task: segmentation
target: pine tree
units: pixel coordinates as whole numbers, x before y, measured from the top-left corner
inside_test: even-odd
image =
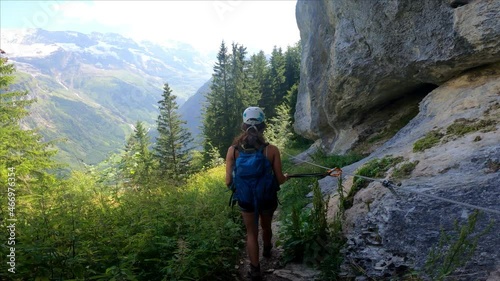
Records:
[[[122,159],[120,167],[121,171],[125,178],[129,180],[132,186],[136,187],[139,186],[143,186],[150,182],[153,169],[153,161],[152,154],[149,149],[150,144],[150,140],[146,130],[142,122],[137,121],[133,133],[128,137],[125,152]]]
[[[275,46],[273,49],[270,60],[270,68],[268,74],[267,82],[269,86],[269,91],[264,93],[261,100],[261,103],[264,107],[264,111],[267,118],[271,118],[276,116],[276,112],[275,108],[282,103],[285,96],[287,92],[286,84],[285,69],[285,58],[283,54],[282,49]]]
[[[238,134],[241,124],[241,113],[249,106],[254,106],[258,105],[261,95],[258,89],[256,80],[252,78],[249,66],[249,61],[246,60],[246,53],[247,55],[246,47],[237,44],[233,44],[232,47],[231,65],[232,73],[230,81],[231,88],[230,89],[231,93],[230,94],[233,106],[230,113],[232,122],[232,129],[228,132],[229,142]]]
[[[286,89],[290,89],[296,84],[298,84],[300,76],[301,49],[300,42],[299,42],[293,47],[288,46],[284,56],[285,56],[285,73],[284,71]]]
[[[21,124],[22,119],[27,116],[29,112],[26,107],[35,101],[28,98],[28,91],[8,91],[14,80],[14,76],[15,68],[13,64],[8,64],[7,58],[0,57],[0,159],[0,182],[7,182],[6,178],[11,171],[23,179],[16,182],[20,185],[23,184],[27,185],[31,182],[35,182],[43,178],[48,175],[45,170],[57,167],[51,157],[56,154],[56,150],[51,149],[51,144],[42,141],[42,136],[33,130],[26,130],[22,129]],[[1,54],[5,53],[0,49]]]
[[[230,126],[230,118],[228,112],[230,102],[229,95],[229,56],[227,48],[223,40],[222,41],[214,68],[214,72],[212,76],[212,81],[211,90],[206,96],[207,102],[203,114],[204,151],[207,152],[212,150],[212,145],[220,154],[227,142],[226,133],[229,129],[226,127]],[[210,161],[209,156],[206,152],[205,155],[205,162]]]
[[[159,135],[156,140],[154,148],[156,157],[158,161],[158,168],[160,176],[164,176],[177,181],[185,178],[190,172],[190,150],[192,150],[191,144],[193,140],[190,132],[183,126],[187,123],[181,120],[178,111],[178,106],[176,102],[176,96],[172,94],[172,91],[167,83],[165,82],[162,95],[163,99],[158,102],[160,113],[157,120],[157,128]]]
[[[43,141],[42,136],[33,130],[23,129],[21,123],[23,118],[29,114],[27,107],[35,101],[28,98],[28,91],[13,91],[9,90],[14,81],[15,66],[7,63],[7,59],[0,57],[0,181],[3,185],[4,191],[0,193],[0,201],[7,203],[0,205],[0,217],[5,218],[15,218],[20,220],[19,224],[29,225],[29,232],[36,235],[38,242],[54,234],[48,229],[47,224],[50,219],[48,213],[50,206],[47,206],[47,194],[59,184],[53,175],[49,174],[48,171],[58,167],[51,158],[58,151],[51,149],[51,144]],[[21,213],[18,217],[14,217],[19,213],[27,210],[32,210],[33,216],[25,216]],[[6,204],[15,197],[15,206]],[[3,229],[6,225],[7,219],[0,223]],[[7,259],[0,258],[1,262]],[[23,196],[29,193],[29,197]]]
[[[268,63],[265,55],[263,51],[261,51],[257,54],[255,54],[250,57],[249,68],[249,73],[250,79],[252,79],[256,85],[256,89],[260,94],[261,97],[265,95],[269,90],[269,85],[267,77],[268,75]]]
[[[256,82],[252,77],[249,67],[249,62],[246,58],[247,51],[245,47],[236,43],[232,43],[232,51],[230,55],[223,41],[217,57],[217,61],[214,67],[213,82],[211,88],[211,92],[207,94],[207,102],[204,112],[203,130],[204,138],[205,163],[209,163],[213,153],[207,153],[214,150],[219,151],[220,157],[224,157],[227,149],[236,135],[238,134],[241,123],[241,115],[244,109],[251,105],[256,105],[260,98],[260,94]]]

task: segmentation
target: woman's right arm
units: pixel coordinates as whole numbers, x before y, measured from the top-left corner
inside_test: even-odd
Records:
[[[230,146],[227,152],[226,159],[226,173],[225,180],[226,186],[228,186],[229,187],[232,182],[232,173],[235,160],[234,157],[234,152],[235,154],[234,147],[232,146]]]

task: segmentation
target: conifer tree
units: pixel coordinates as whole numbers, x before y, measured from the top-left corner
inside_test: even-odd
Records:
[[[26,107],[33,103],[34,99],[28,99],[28,91],[9,91],[10,86],[13,85],[15,68],[13,64],[9,64],[7,58],[0,57],[0,160],[0,182],[7,182],[7,177],[10,172],[24,178],[17,181],[17,185],[26,184],[37,181],[48,175],[45,170],[56,166],[51,157],[56,154],[55,150],[51,149],[51,143],[41,141],[43,137],[33,130],[24,130],[21,126],[21,120],[29,114],[29,112]],[[0,49],[1,54],[5,53]]]
[[[228,50],[224,42],[222,42],[215,65],[211,88],[211,92],[207,94],[207,103],[204,111],[203,132],[205,140],[204,139],[205,162],[208,163],[212,155],[206,152],[217,150],[223,158],[227,149],[238,132],[241,124],[241,114],[245,108],[251,105],[257,105],[260,95],[257,84],[250,74],[249,63],[246,59],[247,50],[244,46],[234,43],[232,45],[232,52],[228,54]]]
[[[203,114],[204,152],[211,151],[213,146],[220,154],[227,142],[227,137],[224,135],[229,131],[228,126],[230,126],[230,117],[228,113],[229,103],[230,105],[229,90],[229,77],[230,73],[229,64],[229,56],[227,48],[223,40],[217,55],[217,60],[214,66],[214,72],[212,76],[212,81],[211,90],[206,96],[207,102]],[[210,161],[209,156],[206,152],[205,154],[205,162]]]
[[[133,134],[131,134],[127,140],[125,151],[121,164],[121,170],[125,178],[128,179],[133,186],[142,186],[150,182],[153,169],[153,160],[151,151],[149,150],[150,140],[143,123],[137,120]]]
[[[249,68],[249,75],[252,80],[256,83],[256,91],[260,92],[261,97],[266,95],[269,90],[268,75],[268,62],[264,52],[260,51],[258,54],[254,54],[250,57]]]
[[[176,96],[172,94],[172,91],[167,83],[165,82],[162,97],[163,99],[158,102],[160,114],[157,120],[157,128],[159,135],[156,140],[154,148],[156,157],[158,161],[158,165],[159,175],[178,181],[186,177],[190,170],[190,152],[193,139],[190,132],[185,127],[186,122],[180,119],[180,115],[178,112],[178,105],[176,102]]]
[[[298,84],[300,76],[301,49],[300,41],[294,45],[296,46],[288,46],[284,56],[285,56],[285,79],[286,89],[290,89],[296,84]]]
[[[282,103],[287,91],[286,85],[285,68],[285,58],[283,54],[282,49],[275,46],[273,49],[270,60],[270,68],[268,72],[268,77],[269,91],[262,96],[261,103],[264,107],[264,111],[266,115],[266,117],[271,118],[276,116],[276,107]]]
[[[41,136],[36,131],[22,128],[21,122],[29,113],[27,106],[33,103],[34,99],[29,99],[27,91],[9,91],[13,83],[15,68],[12,64],[8,64],[6,58],[0,57],[0,182],[5,183],[3,192],[0,192],[0,202],[7,202],[0,207],[0,217],[5,218],[12,218],[10,214],[15,214],[19,211],[33,210],[32,216],[19,216],[22,225],[29,225],[29,232],[36,234],[38,241],[42,240],[54,234],[46,227],[50,219],[47,214],[49,208],[46,201],[47,195],[58,183],[53,175],[49,174],[47,170],[57,168],[52,156],[56,154],[56,150],[51,149],[50,143],[44,142]],[[6,203],[15,198],[15,206]],[[3,229],[6,225],[6,220],[0,224]],[[26,200],[26,193],[34,200]]]
[[[232,126],[231,131],[228,131],[228,135],[230,142],[238,134],[241,124],[241,114],[249,105],[258,105],[261,96],[258,90],[256,79],[252,79],[249,68],[249,61],[246,60],[246,53],[247,55],[246,47],[233,43],[232,47],[231,66],[232,72],[230,78],[230,95],[233,106],[230,113],[232,122]]]

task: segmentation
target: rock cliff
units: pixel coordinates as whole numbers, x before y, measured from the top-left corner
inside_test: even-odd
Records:
[[[413,1],[409,0],[381,1],[299,1],[297,5],[297,18],[303,47],[301,82],[298,96],[295,130],[306,137],[317,141],[314,146],[328,153],[342,153],[361,148],[371,153],[366,158],[343,169],[345,177],[344,186],[348,190],[352,185],[352,176],[358,168],[372,160],[387,157],[400,157],[403,161],[384,174],[385,178],[393,178],[394,170],[413,162],[415,166],[397,188],[398,198],[377,182],[372,182],[354,196],[353,205],[345,213],[344,231],[348,241],[345,251],[344,275],[355,276],[362,272],[368,277],[377,280],[389,280],[413,270],[421,271],[429,257],[430,249],[437,245],[442,230],[453,236],[459,235],[453,230],[454,221],[464,224],[473,212],[474,208],[430,198],[417,194],[424,193],[493,210],[500,211],[500,62],[500,1]],[[467,264],[454,273],[454,280],[500,280],[500,214],[481,211],[474,235],[486,229],[491,220],[494,226],[480,239],[476,250]],[[336,189],[337,180],[326,178],[319,182],[324,192],[333,193]],[[395,123],[408,119],[395,134],[379,134],[390,131]],[[330,214],[335,212],[337,196],[332,198],[329,209]],[[432,144],[423,148],[417,145],[434,136]],[[379,135],[378,142],[373,140],[371,148],[360,145]]]
[[[364,140],[389,127],[387,116],[394,116],[394,122],[404,116],[404,111],[415,105],[430,91],[466,70],[500,60],[500,22],[497,17],[500,12],[500,1],[492,0],[472,1],[460,0],[413,1],[409,0],[367,1],[336,0],[332,1],[298,1],[296,14],[301,36],[302,51],[301,81],[297,105],[295,130],[307,138],[316,140],[323,150],[330,152],[346,152]],[[403,110],[394,113],[394,105]]]

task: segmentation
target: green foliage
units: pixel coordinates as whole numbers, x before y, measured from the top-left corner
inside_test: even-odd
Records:
[[[411,174],[411,173],[419,162],[418,160],[416,161],[410,162],[406,162],[395,168],[393,173],[392,176],[397,179],[401,179],[408,178]]]
[[[8,91],[14,81],[14,75],[15,69],[12,64],[8,64],[6,58],[0,58],[0,162],[0,182],[7,183],[8,169],[13,168],[16,175],[18,188],[22,190],[32,184],[43,181],[51,177],[45,172],[58,166],[50,159],[55,155],[56,151],[51,149],[51,143],[42,142],[42,137],[34,130],[23,130],[20,123],[28,113],[27,107],[35,101],[28,98],[28,92],[12,91]]]
[[[275,46],[272,51],[269,63],[270,67],[268,72],[269,76],[267,77],[268,89],[264,94],[263,92],[262,98],[259,103],[264,107],[264,111],[267,118],[272,117],[276,115],[276,107],[281,104],[288,91],[289,87],[287,87],[285,74],[286,70],[286,64],[285,57],[281,48],[278,48]]]
[[[301,51],[302,53],[300,41],[293,46],[288,46],[286,51],[284,55],[285,55],[285,83],[287,89],[291,89],[294,85],[298,85],[300,77]],[[295,101],[291,100],[291,104],[295,105]]]
[[[423,151],[436,145],[440,142],[441,138],[445,135],[435,130],[433,130],[425,135],[424,137],[416,141],[413,146],[413,152],[418,152]]]
[[[190,177],[182,188],[168,184],[149,183],[147,189],[133,188],[122,184],[117,178],[119,157],[113,156],[99,167],[89,166],[86,172],[74,172],[66,179],[57,179],[45,171],[55,166],[50,157],[54,154],[35,132],[21,129],[18,121],[27,114],[25,106],[29,104],[25,92],[1,93],[0,113],[9,112],[9,115],[0,115],[1,128],[0,141],[0,183],[13,182],[12,188],[15,192],[16,244],[16,275],[25,280],[229,280],[235,272],[233,265],[240,253],[242,224],[235,220],[236,213],[226,206],[227,193],[224,184],[225,169],[221,166]],[[134,135],[130,137],[122,163],[137,187],[143,187],[149,178],[149,142],[144,126],[138,121]],[[4,59],[0,64],[2,91],[12,80],[8,75],[14,71],[12,67],[4,68]],[[0,273],[0,280],[10,280],[13,274],[5,270]],[[0,214],[5,218],[10,211],[3,203],[0,207]],[[0,192],[1,202],[7,202],[7,192]],[[0,261],[5,265],[8,257],[1,254]],[[6,229],[7,220],[2,220],[0,227]]]
[[[373,159],[362,166],[354,173],[357,175],[374,178],[379,178],[384,177],[386,172],[391,168],[403,161],[403,157],[393,157],[389,155],[381,159]],[[364,179],[359,177],[355,177],[353,184],[347,195],[343,204],[346,209],[352,207],[354,197],[359,190],[368,186],[368,181]]]
[[[17,274],[28,280],[42,279],[59,280],[77,279],[100,280],[229,280],[234,272],[234,264],[240,253],[242,230],[242,224],[234,220],[238,214],[227,206],[227,195],[223,180],[225,170],[222,166],[190,177],[182,189],[166,185],[153,187],[141,192],[130,189],[111,189],[98,183],[95,176],[83,173],[75,173],[67,180],[50,182],[50,189],[37,188],[17,199],[20,205],[17,251],[22,252],[15,261],[23,265],[17,268]],[[2,272],[0,278],[8,277]]]
[[[184,127],[186,122],[180,119],[178,111],[178,106],[176,102],[176,96],[172,94],[172,91],[167,83],[165,83],[162,98],[159,102],[159,106],[160,114],[157,120],[157,128],[159,135],[156,140],[154,148],[156,158],[158,162],[158,172],[160,176],[177,181],[185,179],[190,172],[190,152],[193,139],[189,131]]]
[[[318,164],[319,165],[332,168],[337,167],[343,167],[349,165],[358,161],[364,158],[363,156],[355,153],[350,153],[343,155],[325,155],[325,154],[321,152],[317,152],[311,156],[313,160],[313,162]]]
[[[283,227],[282,235],[284,252],[284,258],[285,262],[294,261],[303,261],[308,264],[317,265],[323,258],[326,254],[325,244],[328,239],[328,226],[326,218],[328,199],[323,198],[317,182],[313,187],[313,205],[311,209],[301,210],[297,208],[293,208],[290,216],[286,217]]]
[[[219,157],[223,156],[224,151],[229,147],[237,131],[234,127],[235,120],[240,120],[235,115],[235,110],[233,107],[236,102],[236,95],[230,88],[230,75],[231,71],[230,58],[227,47],[222,41],[214,68],[214,73],[212,79],[211,91],[206,95],[207,103],[203,113],[203,135],[205,140],[204,147],[204,151],[209,151],[212,145],[219,152]]]
[[[322,272],[321,276],[322,280],[336,280],[343,260],[343,256],[341,251],[345,243],[345,239],[342,232],[342,225],[344,210],[340,205],[339,210],[335,215],[332,222],[328,223],[327,216],[329,197],[323,197],[317,181],[313,185],[313,191],[312,208],[303,208],[296,204],[291,208],[291,212],[285,214],[282,218],[282,226],[280,232],[281,243],[283,244],[284,252],[284,262],[295,261],[301,261],[319,268]],[[339,178],[338,188],[339,194],[343,194],[342,180]],[[287,185],[287,189],[291,188]]]
[[[321,273],[321,280],[339,280],[340,267],[344,260],[342,250],[344,247],[346,240],[343,233],[342,226],[344,219],[345,206],[343,206],[344,198],[344,191],[341,177],[338,177],[337,192],[339,196],[338,212],[334,215],[333,220],[329,225],[328,242],[325,247],[328,254],[326,256],[319,266]]]
[[[442,133],[438,130],[434,130],[428,133],[422,138],[416,141],[413,146],[413,152],[418,152],[423,151],[432,147],[438,144],[443,140],[444,143],[450,139],[448,138],[456,137],[460,137],[472,132],[481,131],[486,132],[491,131],[496,129],[497,120],[491,119],[483,119],[479,120],[477,119],[473,120],[461,118],[456,120],[450,125],[446,129],[445,133]]]
[[[428,258],[426,262],[424,271],[430,276],[432,280],[436,280],[440,281],[445,279],[458,268],[464,266],[470,259],[476,250],[479,239],[487,233],[492,228],[492,223],[489,224],[487,228],[480,233],[474,235],[477,221],[480,212],[476,210],[474,213],[469,216],[466,224],[459,226],[457,221],[455,221],[454,229],[454,233],[449,234],[442,229],[438,245],[430,250]]]
[[[149,137],[143,123],[138,121],[135,126],[133,134],[128,138],[124,153],[120,165],[120,169],[124,178],[132,186],[139,186],[148,184],[153,175],[154,167],[153,155],[149,149],[150,143]]]
[[[283,150],[288,144],[291,140],[294,134],[293,133],[292,121],[290,115],[290,107],[284,104],[282,104],[276,108],[277,116],[270,119],[268,125],[266,129],[266,137],[269,142],[275,145],[279,148]]]
[[[219,153],[219,157],[224,157],[226,150],[240,131],[241,115],[245,108],[249,106],[258,106],[262,107],[266,115],[267,120],[274,120],[272,139],[278,141],[286,139],[287,133],[282,131],[281,127],[291,118],[294,111],[300,70],[300,50],[298,46],[288,48],[284,54],[281,48],[274,47],[269,63],[263,51],[246,58],[246,48],[238,44],[232,43],[231,53],[223,41],[217,57],[212,78],[211,92],[206,95],[207,101],[203,114],[204,151],[209,151],[214,146]],[[289,115],[283,123],[275,121],[283,116],[285,110]],[[282,104],[282,108],[278,108]]]
[[[221,157],[219,151],[213,146],[209,143],[207,141],[206,146],[208,149],[203,152],[204,160],[204,165],[203,167],[211,168],[225,164],[224,163],[225,159]]]
[[[280,215],[281,224],[280,239],[284,249],[284,261],[296,261],[301,260],[307,263],[317,266],[321,269],[323,280],[337,280],[340,266],[343,261],[342,249],[345,241],[342,231],[344,193],[341,177],[338,183],[339,205],[339,211],[334,216],[332,222],[327,222],[326,216],[329,198],[323,198],[316,178],[302,178],[298,180],[290,180],[280,192],[280,199],[282,203]],[[318,153],[313,156],[314,162],[326,167],[341,167],[358,161],[360,156],[352,155],[340,156],[336,155],[328,156]],[[290,173],[312,173],[310,164],[293,165],[288,157],[284,157],[283,163],[284,169]],[[313,190],[313,197],[312,201],[306,198],[306,194],[311,191],[311,185]],[[312,202],[312,207],[305,206]]]
[[[280,201],[283,203],[281,207],[284,213],[291,213],[294,208],[300,209],[310,202],[304,196],[311,191],[309,187],[316,183],[317,179],[315,178],[302,178],[299,180],[292,179],[286,183],[286,188],[283,188],[280,192]],[[329,156],[318,152],[317,154],[312,155],[313,161],[319,165],[327,167],[343,167],[358,161],[360,160],[362,156],[354,154],[340,155],[331,155]],[[316,168],[305,163],[297,165],[292,163],[292,159],[286,156],[286,154],[291,154],[293,155],[297,153],[296,151],[302,151],[301,147],[295,149],[287,150],[287,152],[283,158],[283,169],[291,174],[298,173],[306,173],[325,172],[320,168]],[[298,145],[295,143],[291,143],[291,148]]]
[[[269,68],[267,59],[265,54],[262,50],[259,53],[251,55],[248,67],[249,67],[249,75],[254,78],[254,82],[255,82],[257,87],[256,91],[262,94],[268,91],[269,86],[267,82]]]
[[[462,136],[468,133],[482,130],[483,131],[490,131],[496,129],[496,121],[492,120],[473,120],[465,119],[461,118],[454,121],[454,123],[447,127],[446,131],[446,135],[458,136]]]

